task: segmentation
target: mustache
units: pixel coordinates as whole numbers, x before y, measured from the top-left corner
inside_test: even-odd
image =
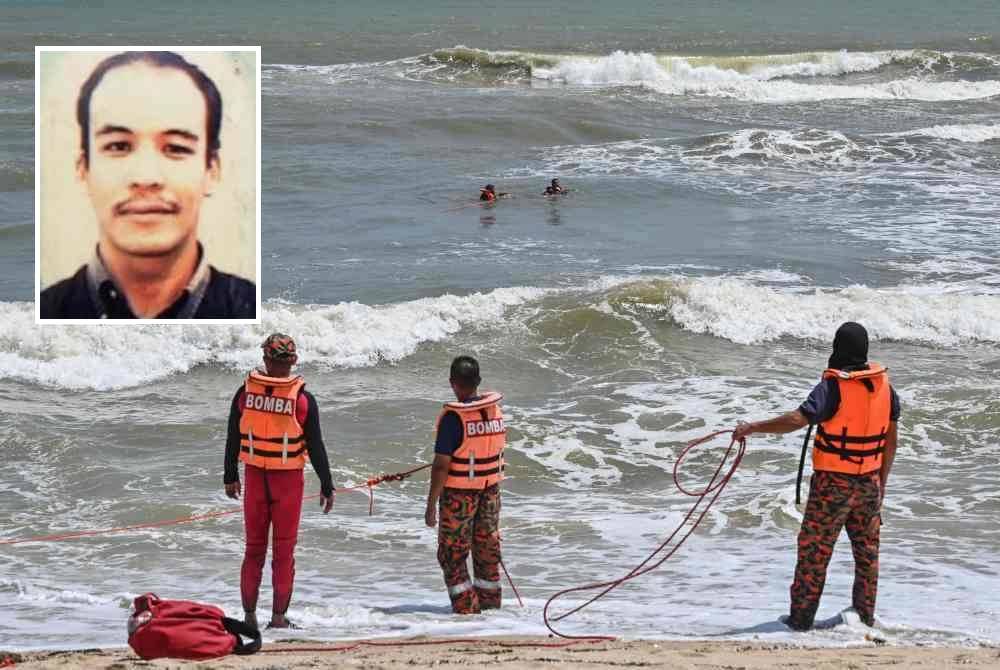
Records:
[[[131,198],[115,204],[112,211],[117,215],[154,214],[176,214],[180,212],[180,206],[178,203],[157,198]]]

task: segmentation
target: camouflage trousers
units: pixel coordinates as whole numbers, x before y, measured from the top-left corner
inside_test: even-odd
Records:
[[[499,608],[501,604],[499,519],[500,513],[500,499],[499,484],[480,490],[445,488],[440,499],[440,514],[437,558],[443,572],[454,612],[461,614],[479,613],[483,609]],[[470,580],[466,562],[471,551],[473,560],[474,579]]]
[[[788,625],[801,631],[812,627],[823,590],[828,566],[836,540],[844,526],[851,542],[855,563],[852,603],[861,620],[869,626],[873,625],[879,566],[878,560],[880,528],[880,483],[878,471],[862,475],[851,475],[817,470],[812,477],[807,505],[798,539],[798,558],[791,590],[791,604]]]

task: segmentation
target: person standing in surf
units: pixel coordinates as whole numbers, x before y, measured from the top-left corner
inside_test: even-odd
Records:
[[[786,433],[808,426],[818,426],[812,452],[813,469],[808,500],[798,538],[798,558],[792,585],[790,612],[785,622],[791,629],[805,631],[813,626],[834,546],[842,528],[846,526],[855,561],[852,607],[866,625],[873,627],[879,565],[878,561],[882,502],[897,446],[897,424],[900,413],[899,398],[889,382],[886,368],[868,361],[868,334],[861,324],[847,321],[837,330],[833,343],[833,351],[822,379],[798,409],[765,421],[739,424],[732,434],[737,441],[755,433]]]
[[[237,500],[241,492],[238,461],[245,463],[244,513],[246,546],[241,572],[241,593],[246,623],[257,629],[256,608],[267,550],[269,529],[273,534],[272,572],[273,604],[269,628],[288,628],[293,626],[286,616],[292,595],[294,579],[294,556],[303,499],[305,462],[309,460],[321,483],[320,505],[325,515],[333,505],[333,487],[327,454],[321,432],[318,408],[315,398],[306,389],[302,375],[292,375],[292,367],[297,361],[296,345],[291,337],[275,332],[262,343],[264,368],[252,370],[232,400],[226,445],[224,482],[226,495]]]
[[[437,554],[454,612],[460,614],[474,614],[486,609],[499,608],[501,604],[499,514],[501,505],[499,483],[503,479],[505,436],[504,418],[499,405],[502,395],[496,392],[479,392],[480,372],[478,361],[470,356],[458,356],[452,361],[449,380],[457,401],[445,403],[438,419],[435,452],[425,515],[426,526],[439,528]],[[469,578],[467,560],[471,551],[473,559],[474,579]],[[436,516],[440,507],[440,525]]]

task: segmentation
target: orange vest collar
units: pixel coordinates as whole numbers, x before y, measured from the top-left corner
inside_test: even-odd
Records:
[[[504,398],[500,392],[488,391],[481,394],[477,401],[469,402],[452,401],[444,404],[445,409],[455,411],[472,410],[476,410],[490,406],[499,402]]]
[[[272,377],[267,375],[258,369],[254,369],[249,373],[248,378],[252,381],[266,386],[279,387],[291,386],[302,380],[302,375],[295,375],[288,377]]]
[[[831,368],[826,369],[823,374],[823,378],[853,379],[868,378],[873,377],[887,373],[888,368],[870,361],[868,369],[849,372]]]

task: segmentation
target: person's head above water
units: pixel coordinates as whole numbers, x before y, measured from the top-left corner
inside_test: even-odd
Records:
[[[555,187],[558,187],[559,185],[559,179],[557,178],[553,178],[551,181],[551,185]]]
[[[833,350],[828,361],[828,368],[846,371],[860,370],[867,368],[869,341],[867,331],[861,324],[854,322],[846,322],[840,326],[836,332],[833,342]]]
[[[493,184],[488,184],[481,190],[489,191],[487,192],[492,192],[496,189],[495,188]]]

